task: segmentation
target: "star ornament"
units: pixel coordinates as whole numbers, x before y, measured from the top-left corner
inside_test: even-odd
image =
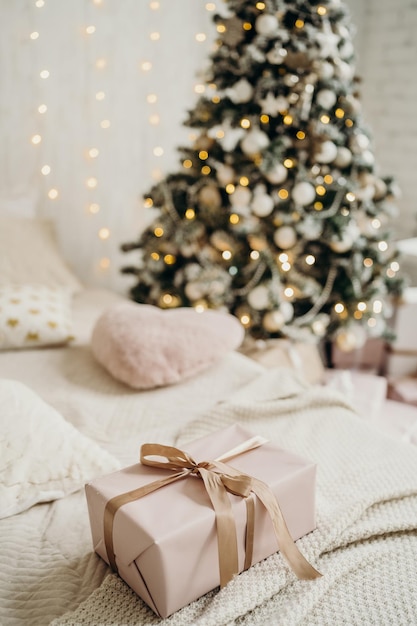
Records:
[[[340,40],[340,36],[332,32],[331,26],[328,24],[324,24],[323,31],[316,34],[316,39],[319,45],[320,49],[320,56],[325,59],[326,58],[333,58],[339,56],[338,44]]]
[[[287,110],[288,106],[288,100],[283,96],[279,96],[275,97],[272,92],[268,92],[267,96],[264,99],[260,100],[261,107],[264,114],[275,116],[282,111]]]

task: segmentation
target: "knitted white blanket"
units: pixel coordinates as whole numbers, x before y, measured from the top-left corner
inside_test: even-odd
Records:
[[[225,403],[220,404],[202,419],[188,424],[175,444],[186,448],[186,442],[237,421],[250,430],[265,436],[282,446],[317,462],[317,529],[297,542],[303,553],[323,574],[322,578],[312,582],[298,581],[277,553],[239,576],[222,591],[215,590],[163,621],[154,615],[134,593],[116,575],[109,575],[98,589],[74,612],[54,621],[52,626],[107,625],[153,625],[165,623],[171,626],[196,625],[201,626],[277,624],[281,626],[384,625],[408,625],[417,623],[417,448],[395,442],[359,419],[336,392],[306,387],[283,370],[269,370]]]

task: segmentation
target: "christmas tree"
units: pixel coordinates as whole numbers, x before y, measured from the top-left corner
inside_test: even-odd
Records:
[[[136,301],[166,308],[184,306],[221,309],[235,314],[252,338],[286,337],[297,340],[333,339],[343,351],[360,347],[367,336],[387,336],[391,312],[390,299],[401,290],[396,247],[390,239],[390,222],[394,214],[395,182],[377,174],[370,133],[363,121],[354,64],[353,30],[348,9],[338,0],[225,0],[222,11],[214,16],[217,38],[205,76],[206,90],[187,118],[186,125],[196,130],[194,144],[180,149],[181,167],[156,184],[146,196],[146,203],[156,209],[155,219],[136,242],[121,246],[126,251],[138,248],[138,265],[122,269],[138,278],[130,293]]]

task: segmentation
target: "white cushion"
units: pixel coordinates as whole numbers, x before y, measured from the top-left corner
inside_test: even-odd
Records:
[[[47,502],[61,498],[84,487],[85,483],[100,475],[119,469],[119,463],[107,452],[77,430],[55,410],[24,384],[14,380],[0,379],[0,519],[19,513],[40,502]]]
[[[82,288],[81,284],[65,263],[60,252],[56,241],[52,223],[47,220],[41,219],[19,218],[6,215],[0,215],[0,284],[20,284],[37,283],[52,287],[65,287],[74,292],[78,291]]]
[[[71,296],[66,289],[54,289],[39,285],[25,285],[21,286],[0,284],[0,350],[20,348],[27,348],[67,343],[72,337],[71,302]]]

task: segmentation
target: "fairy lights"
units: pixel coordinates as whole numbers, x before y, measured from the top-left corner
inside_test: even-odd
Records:
[[[58,204],[57,217],[63,214],[61,207],[71,206],[77,223],[77,215],[87,221],[86,230],[90,229],[95,245],[91,244],[91,254],[95,256],[88,270],[96,277],[116,265],[111,262],[113,251],[117,244],[117,232],[111,232],[111,221],[108,214],[124,196],[109,191],[110,175],[118,176],[119,163],[112,142],[122,135],[120,125],[124,116],[113,116],[113,111],[120,99],[114,89],[115,62],[118,56],[112,57],[113,43],[107,32],[108,4],[103,0],[86,0],[81,23],[71,31],[76,39],[73,44],[77,51],[77,60],[84,55],[86,64],[78,86],[85,91],[78,100],[70,94],[71,101],[61,103],[60,87],[63,83],[63,74],[57,71],[58,61],[51,54],[57,33],[52,32],[53,19],[52,4],[43,0],[30,0],[32,20],[26,32],[26,40],[32,51],[35,101],[31,104],[35,122],[28,134],[29,150],[34,151],[34,172],[37,176],[41,196]],[[168,31],[160,0],[146,0],[148,26],[138,44],[137,53],[132,46],[132,65],[143,98],[138,117],[149,126],[146,138],[149,157],[146,165],[145,178],[159,180],[164,176],[167,156],[175,148],[167,144],[167,126],[173,126],[173,122],[164,118],[163,110],[167,110],[164,93],[160,89],[160,47]],[[67,118],[58,114],[66,103],[71,128],[80,127],[84,132],[71,143],[70,168],[63,172],[61,160],[57,161],[55,145],[51,138],[51,129],[54,125],[54,135],[61,135],[59,127],[60,119],[66,126]],[[187,169],[196,168],[204,177],[212,173],[208,150],[200,150],[199,159],[184,159],[183,167]],[[206,45],[210,49],[209,35],[201,24],[191,35],[191,44],[204,59]],[[201,78],[189,86],[190,94],[199,96],[209,90],[209,97],[218,97],[216,84],[206,86]],[[214,12],[219,4],[213,1],[204,3],[207,12]],[[195,210],[190,207],[185,212],[186,219],[195,220]],[[136,205],[140,188],[128,190]],[[149,197],[139,205],[149,210],[152,206],[152,201]],[[160,256],[168,266],[173,261],[174,256]],[[230,219],[237,224],[241,218],[235,213]],[[242,177],[241,186],[250,184]],[[70,188],[68,182],[72,175]]]

